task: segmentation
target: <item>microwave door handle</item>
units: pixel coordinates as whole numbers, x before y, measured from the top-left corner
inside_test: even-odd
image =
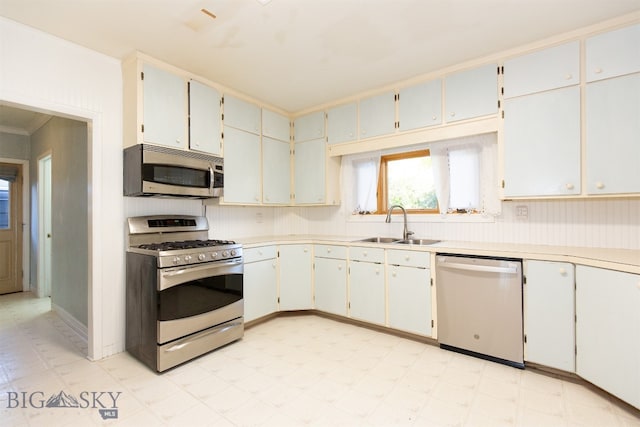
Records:
[[[210,177],[210,181],[209,185],[210,193],[213,194],[215,182],[215,176],[213,167],[209,163],[208,170],[209,168]]]

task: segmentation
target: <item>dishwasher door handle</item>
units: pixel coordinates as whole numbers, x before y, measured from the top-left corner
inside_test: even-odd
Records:
[[[504,267],[481,265],[470,264],[456,263],[451,263],[444,261],[440,261],[439,266],[446,268],[471,271],[482,272],[494,273],[505,274],[515,274],[519,271],[516,266],[510,266]]]

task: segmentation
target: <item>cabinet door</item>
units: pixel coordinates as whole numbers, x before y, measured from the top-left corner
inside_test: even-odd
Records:
[[[504,196],[540,196],[580,194],[580,88],[576,86],[506,100],[504,110]]]
[[[640,23],[632,26],[598,35],[587,39],[585,44],[586,48],[586,80],[589,82],[636,72],[640,72]]]
[[[640,74],[630,75],[588,84],[586,90],[586,156],[587,194],[640,193]]]
[[[221,122],[220,95],[216,89],[205,85],[192,79],[189,83],[189,145],[190,149],[210,153],[218,156],[222,154],[221,131]]]
[[[384,265],[380,264],[354,261],[349,263],[349,309],[350,317],[361,320],[381,325],[385,325],[385,300],[384,277]]]
[[[279,247],[280,257],[280,310],[303,310],[312,308],[312,289],[311,285],[312,277],[312,253],[310,245],[284,245]]]
[[[294,120],[294,138],[296,142],[300,142],[315,139],[323,138],[325,135],[325,114],[322,110],[317,112],[312,113],[299,117]]]
[[[388,294],[389,326],[393,328],[431,337],[431,302],[430,269],[392,265],[388,267]]]
[[[290,143],[277,140],[271,138],[263,137],[262,145],[263,155],[263,202],[266,204],[289,204],[291,191],[290,184],[291,179],[290,170]]]
[[[327,113],[327,131],[328,143],[331,144],[343,142],[354,141],[357,139],[357,107],[356,103],[351,103],[329,109]]]
[[[229,95],[225,95],[223,105],[224,110],[223,121],[225,128],[225,133],[227,127],[231,127],[256,134],[261,134],[261,118],[260,107],[256,105]]]
[[[150,143],[185,149],[187,145],[186,135],[187,125],[187,93],[185,80],[181,77],[164,70],[154,67],[148,64],[143,64],[144,75],[143,84],[143,111],[144,141]]]
[[[274,258],[250,263],[245,263],[243,281],[244,317],[247,322],[277,312],[277,260]]]
[[[580,43],[576,41],[515,58],[504,63],[504,97],[509,98],[574,85],[580,83]]]
[[[399,129],[402,131],[442,124],[442,81],[438,79],[402,89],[399,93],[399,99],[398,103],[399,113]]]
[[[261,180],[260,136],[232,128],[226,128],[224,138],[224,202],[250,204],[258,204],[261,200],[260,184]]]
[[[361,100],[359,109],[360,127],[360,139],[394,133],[395,129],[395,94],[390,92]]]
[[[262,132],[263,136],[269,137],[277,140],[289,142],[290,140],[290,122],[288,117],[266,109],[262,109]]]
[[[315,309],[343,316],[347,316],[347,275],[346,260],[342,259],[334,259],[315,257],[314,281],[315,297]]]
[[[526,283],[524,287],[524,328],[526,340],[525,349],[525,360],[570,372],[575,372],[575,353],[574,266],[568,263],[537,261],[526,261],[525,267]]]
[[[640,409],[640,275],[583,266],[576,266],[576,342],[577,346],[576,367],[578,375],[634,406]]]
[[[324,139],[313,140],[295,143],[294,164],[294,191],[296,204],[321,204],[325,202],[326,186],[326,145]]]
[[[446,114],[445,121],[450,122],[473,118],[493,114],[497,114],[498,100],[497,73],[497,64],[490,64],[482,67],[450,75],[445,80],[445,110]]]

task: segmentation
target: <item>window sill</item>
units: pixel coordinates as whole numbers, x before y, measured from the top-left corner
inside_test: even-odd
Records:
[[[495,216],[486,214],[407,214],[408,222],[415,223],[493,223],[496,221]],[[347,220],[348,222],[361,223],[375,223],[384,222],[387,216],[383,214],[373,214],[363,215],[351,214]],[[402,220],[402,214],[398,213],[399,214],[392,214],[393,221]]]

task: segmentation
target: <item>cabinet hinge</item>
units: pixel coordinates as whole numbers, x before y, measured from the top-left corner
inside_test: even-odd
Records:
[[[221,99],[221,105],[224,105],[224,96],[222,96]]]
[[[433,287],[433,278],[430,278],[430,286]]]
[[[399,94],[395,94],[394,97],[394,101],[399,101]]]
[[[224,113],[222,113],[221,116],[221,120],[224,121]]]
[[[221,133],[221,137],[224,141],[224,132]]]
[[[527,336],[525,333],[524,338],[524,342],[526,345],[527,341]]]
[[[434,321],[432,318],[431,322],[431,326],[433,329],[434,325]]]
[[[141,72],[140,75],[141,80],[144,80],[144,72]]]
[[[499,99],[498,102],[498,109],[500,109],[501,103]]]
[[[501,117],[503,120],[505,117],[505,115],[504,110],[502,110]]]
[[[505,186],[505,182],[503,179],[501,182],[501,186],[504,190]]]
[[[501,94],[504,95],[504,87],[501,87]]]
[[[526,276],[523,276],[523,285],[526,285],[527,284],[527,280]]]
[[[141,132],[144,133],[144,124],[141,124]]]
[[[280,297],[278,297],[277,299],[278,305],[280,302]]]

